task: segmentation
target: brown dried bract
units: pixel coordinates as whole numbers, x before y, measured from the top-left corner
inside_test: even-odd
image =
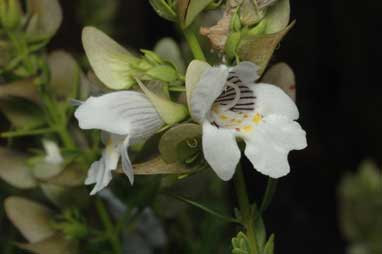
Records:
[[[232,9],[229,8],[229,11],[226,10],[223,16],[218,22],[215,26],[209,27],[201,27],[200,30],[200,34],[209,38],[213,48],[219,51],[223,51],[230,31],[230,26],[231,18],[233,14]]]

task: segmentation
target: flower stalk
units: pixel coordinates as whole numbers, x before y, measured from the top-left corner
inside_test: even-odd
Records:
[[[255,254],[259,253],[257,245],[255,233],[254,228],[254,213],[252,208],[248,197],[247,190],[244,177],[240,163],[236,169],[236,173],[234,177],[234,184],[237,198],[241,217],[241,223],[246,230],[246,234],[248,238],[249,248],[250,246],[251,253]]]
[[[107,236],[111,245],[113,249],[113,253],[117,254],[121,254],[123,253],[120,242],[119,237],[116,233],[117,231],[114,226],[111,220],[103,202],[98,197],[95,202],[96,208],[100,218],[106,231]]]
[[[191,28],[186,28],[183,32],[186,40],[193,54],[195,59],[198,60],[206,61],[206,58],[201,47],[197,38]]]

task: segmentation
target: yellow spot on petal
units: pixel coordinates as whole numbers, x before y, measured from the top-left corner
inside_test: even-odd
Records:
[[[261,123],[262,119],[262,117],[259,113],[255,113],[257,114],[253,117],[252,121],[256,124],[257,124]]]
[[[217,114],[219,113],[219,107],[215,106],[212,108],[212,111]]]
[[[220,119],[224,121],[229,119],[228,118],[226,115],[225,115],[220,115]]]
[[[253,131],[253,127],[250,125],[246,125],[248,126],[245,126],[241,129],[245,132],[249,132]]]
[[[235,120],[234,123],[237,124],[241,124],[242,122],[242,120]]]
[[[244,114],[243,116],[245,119],[249,117],[248,114]]]

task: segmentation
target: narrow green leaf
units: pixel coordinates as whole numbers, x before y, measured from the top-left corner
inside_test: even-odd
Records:
[[[263,253],[266,254],[273,254],[274,252],[274,242],[275,236],[276,235],[272,234],[269,239],[265,246],[264,251]]]
[[[234,218],[224,215],[221,214],[207,207],[206,206],[196,202],[180,196],[174,194],[166,193],[165,194],[178,200],[186,203],[202,210],[218,218],[227,222],[234,223],[239,223],[240,225],[240,221]]]
[[[257,249],[261,250],[264,248],[266,241],[266,230],[265,225],[261,216],[256,219],[255,220],[254,225],[255,237],[256,239]]]

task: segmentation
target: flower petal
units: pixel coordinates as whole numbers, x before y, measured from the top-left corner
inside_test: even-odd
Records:
[[[93,195],[107,186],[110,182],[112,178],[112,174],[111,171],[115,170],[117,167],[120,155],[119,151],[120,150],[108,147],[104,151],[102,157],[99,161],[94,162],[91,166],[89,170],[88,175],[85,181],[85,185],[96,184],[92,191],[89,195]]]
[[[94,195],[95,194],[99,191],[105,188],[110,182],[112,178],[111,170],[108,170],[106,167],[104,158],[101,158],[101,160],[99,160],[97,173],[96,178],[96,184],[92,190],[90,194],[90,195]]]
[[[209,164],[216,173],[222,180],[226,181],[231,179],[235,171],[236,166],[240,160],[241,155],[240,150],[237,144],[236,139],[232,130],[226,129],[219,129],[212,125],[208,122],[206,120],[203,124],[203,150],[205,158]]]
[[[120,135],[125,135],[129,134],[133,138],[147,138],[157,131],[163,124],[163,122],[158,113],[150,101],[141,93],[133,91],[122,91],[120,92],[114,92],[98,97],[91,97],[79,106],[75,113],[75,117],[79,120],[79,126],[83,129],[98,129]]]
[[[255,81],[259,78],[258,71],[259,70],[258,66],[254,63],[248,61],[244,61],[242,62],[241,62],[230,70],[230,76],[238,76],[243,83],[246,84],[255,83]]]
[[[119,147],[121,156],[122,164],[122,170],[128,178],[131,184],[133,184],[134,180],[134,172],[132,164],[129,158],[128,153],[129,137],[126,137],[126,138],[123,142]]]
[[[190,99],[195,87],[197,86],[202,76],[207,70],[211,68],[211,66],[207,63],[203,61],[197,60],[193,60],[188,66],[186,71],[186,75],[185,82],[187,94],[187,99],[188,107],[191,108],[190,105]]]
[[[190,105],[191,115],[196,122],[202,123],[206,119],[207,115],[210,110],[212,105],[217,97],[221,94],[225,85],[228,75],[228,68],[222,65],[221,66],[208,69],[204,74],[194,89],[190,96]]]
[[[93,27],[85,27],[82,34],[83,45],[87,56],[92,67],[98,78],[108,87],[112,89],[121,89],[128,88],[136,82],[129,75],[130,66],[128,65],[139,60],[135,57],[124,48],[108,36],[101,31]]]
[[[257,170],[266,175],[276,178],[283,176],[289,173],[290,169],[287,156],[288,156],[289,151],[303,149],[307,146],[306,133],[297,122],[290,120],[283,116],[271,115],[263,119],[263,123],[257,126],[257,128],[248,136],[244,137],[247,145],[245,150],[245,154]]]
[[[257,84],[253,86],[253,90],[256,97],[256,110],[260,112],[261,114],[265,116],[273,114],[281,115],[286,117],[292,120],[295,120],[299,118],[299,113],[296,105],[290,97],[280,88],[273,85],[268,84],[264,84],[260,83],[262,84]]]

